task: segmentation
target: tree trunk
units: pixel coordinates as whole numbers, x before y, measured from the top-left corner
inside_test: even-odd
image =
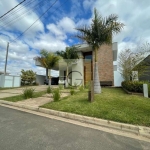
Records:
[[[94,72],[94,93],[101,93],[101,89],[99,77],[98,63],[97,60],[97,47],[95,50],[95,59]]]
[[[49,70],[49,87],[51,84],[51,70]]]
[[[46,81],[48,78],[48,68],[46,68]]]
[[[68,62],[67,65],[66,72],[66,76],[65,81],[66,79],[65,83],[65,87],[68,87]]]

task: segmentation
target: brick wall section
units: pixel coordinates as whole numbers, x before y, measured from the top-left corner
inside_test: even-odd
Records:
[[[112,48],[112,44],[110,45],[102,45],[99,49],[97,54],[98,56],[98,61],[99,75],[100,81],[112,81],[113,85],[114,84],[114,80],[113,67],[113,55]],[[93,62],[95,61],[94,57],[95,55],[93,51],[93,53]]]

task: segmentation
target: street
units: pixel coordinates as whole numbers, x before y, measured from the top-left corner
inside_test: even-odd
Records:
[[[0,106],[0,150],[149,150],[150,146],[150,143],[129,138],[105,132],[76,125],[52,119],[47,118],[32,114]]]

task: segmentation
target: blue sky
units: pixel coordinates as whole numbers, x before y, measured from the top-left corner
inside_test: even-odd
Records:
[[[40,74],[45,74],[45,69],[35,66],[33,58],[38,55],[41,49],[45,49],[49,51],[64,50],[66,46],[70,46],[81,42],[73,37],[76,33],[75,27],[80,27],[84,25],[90,25],[93,14],[93,9],[96,8],[103,17],[107,16],[113,13],[119,15],[119,21],[123,22],[125,26],[121,33],[118,34],[113,37],[113,41],[118,43],[118,49],[119,51],[123,50],[127,48],[133,48],[137,47],[143,43],[150,42],[150,1],[148,0],[140,1],[142,0],[59,0],[49,9],[50,10],[24,34],[15,41],[14,40],[28,28],[36,19],[40,17],[42,13],[56,1],[54,0],[27,0],[16,13],[10,14],[4,18],[0,19],[0,71],[4,71],[4,68],[7,42],[10,42],[8,61],[7,72],[14,74],[20,74],[21,68],[26,70],[31,69]],[[22,1],[23,0],[0,0],[0,16],[2,15]],[[58,73],[53,71],[52,75],[57,75]],[[29,2],[31,5],[24,5]]]

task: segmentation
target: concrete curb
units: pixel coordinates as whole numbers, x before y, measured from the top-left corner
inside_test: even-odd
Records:
[[[148,127],[132,125],[128,124],[120,123],[108,120],[101,119],[90,117],[80,115],[64,112],[54,110],[38,107],[29,106],[25,105],[21,105],[13,102],[3,101],[5,100],[0,100],[1,105],[2,104],[9,105],[13,106],[30,110],[35,111],[41,112],[44,113],[51,115],[52,115],[69,119],[79,121],[83,123],[86,123],[101,126],[109,128],[116,129],[122,131],[127,132],[141,136],[145,137],[150,139],[150,128]]]

